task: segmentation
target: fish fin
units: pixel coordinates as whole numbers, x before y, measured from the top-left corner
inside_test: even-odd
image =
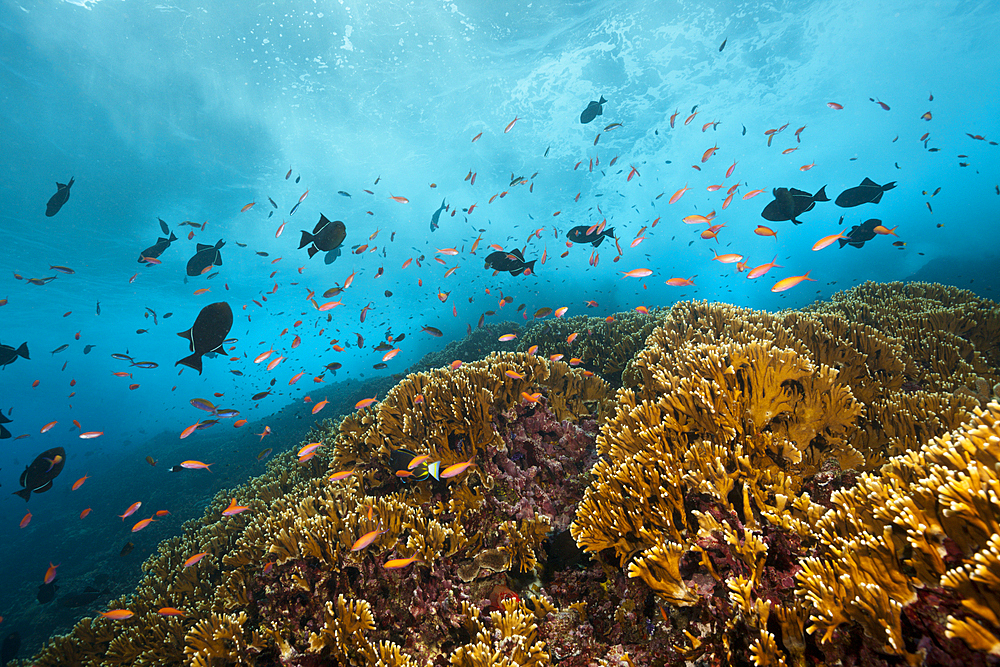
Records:
[[[525,267],[523,266],[516,269],[510,271],[511,276],[518,276],[524,271]]]
[[[609,238],[613,238],[614,236],[614,228],[607,228],[603,233],[604,236],[608,236]]]
[[[602,95],[600,98],[599,104],[603,104],[607,102],[607,101]]]
[[[787,191],[793,196],[800,196],[813,197],[810,193],[800,190],[792,188]]]
[[[182,364],[198,371],[200,376],[202,372],[202,354],[195,353],[180,360],[175,363],[175,366]]]
[[[598,236],[598,237],[593,243],[592,241],[592,246],[596,248],[600,246],[603,241],[606,235],[602,234]]]
[[[517,257],[520,261],[524,262],[524,259],[523,254],[520,249],[516,249],[509,253]]]
[[[25,342],[16,350],[16,354],[26,359],[30,360],[29,353],[26,342]]]
[[[12,495],[17,495],[23,498],[26,502],[30,499],[31,489],[25,488],[18,491],[14,491]]]
[[[825,184],[821,189],[817,191],[815,195],[812,196],[813,201],[819,201],[824,202],[829,201],[829,197],[825,194]]]
[[[535,272],[534,267],[537,260],[533,260],[525,264],[525,268],[531,272],[531,274],[535,274]]]
[[[196,248],[196,252],[201,252],[205,250],[211,249],[214,247],[212,246],[200,243],[197,243]]]
[[[221,258],[221,253],[217,252],[215,260],[213,263],[216,266],[221,266],[223,263],[222,256]]]
[[[301,238],[299,248],[300,249],[308,245],[314,241],[314,235],[304,230],[301,230]],[[310,258],[311,256],[316,253],[311,253]]]
[[[8,439],[11,437],[11,433],[2,425],[0,425],[0,439]]]
[[[182,332],[178,332],[177,335],[186,339],[190,340],[192,331],[190,328],[189,330]]]
[[[870,203],[878,204],[880,201],[882,197],[883,191],[879,190],[877,194],[870,200]]]
[[[220,249],[225,246],[225,241],[221,239],[220,239],[214,247],[216,249]]]
[[[792,223],[796,225],[798,225],[802,224],[802,221],[799,221],[794,218],[796,217],[792,217],[791,220]]]
[[[896,186],[896,182],[894,181],[881,186],[882,191],[884,192],[895,188]]]
[[[845,247],[850,241],[850,237],[848,237],[844,238],[838,239],[838,242],[841,248]]]
[[[867,185],[881,187],[869,178],[865,177],[866,178],[862,181],[861,185]]]
[[[36,493],[41,493],[45,492],[49,490],[53,487],[53,480],[49,480],[46,484],[33,490],[35,494]]]
[[[307,252],[310,258],[311,258],[320,251],[318,249],[315,245],[313,245],[308,248]]]
[[[172,243],[177,240],[177,239],[176,235],[172,232],[171,231],[170,238],[167,240]]]

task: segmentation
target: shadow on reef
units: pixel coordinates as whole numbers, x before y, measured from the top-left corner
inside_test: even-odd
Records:
[[[766,312],[691,301],[645,315],[544,321],[519,332],[518,352],[496,353],[456,368],[409,374],[373,407],[316,426],[306,441],[321,443],[312,458],[287,453],[271,462],[265,475],[214,499],[202,520],[187,522],[184,535],[161,543],[135,593],[108,604],[134,614],[124,621],[84,618],[65,636],[54,637],[29,664],[40,665],[546,665],[662,665],[690,661],[719,664],[796,665],[996,664],[1000,641],[1000,405],[992,402],[999,377],[1000,308],[967,292],[932,284],[866,284],[800,311]],[[250,510],[223,517],[231,497]],[[183,562],[200,551],[210,554],[189,568]],[[546,359],[561,353],[578,367]],[[440,480],[423,471],[436,462]]]

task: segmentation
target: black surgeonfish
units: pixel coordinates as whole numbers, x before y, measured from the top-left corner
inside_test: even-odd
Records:
[[[15,350],[13,347],[6,345],[0,344],[0,370],[14,361],[19,356],[30,360],[28,349],[26,343],[24,343]]]
[[[853,207],[868,203],[879,203],[881,199],[883,192],[893,189],[896,185],[895,181],[882,185],[877,184],[866,177],[859,186],[847,189],[836,198],[835,204],[841,207]]]
[[[341,220],[331,221],[322,214],[312,233],[302,230],[299,249],[310,245],[307,251],[310,258],[319,252],[328,252],[336,250],[341,246],[346,238],[346,226]],[[330,253],[324,263],[330,264],[340,253],[339,249],[336,254]]]
[[[13,421],[7,417],[0,412],[0,439],[8,439],[11,437],[11,433],[2,425]]]
[[[58,588],[57,584],[54,582],[40,584],[39,586],[37,596],[38,603],[45,604],[52,601]]]
[[[846,244],[858,248],[864,247],[864,243],[874,238],[876,235],[874,228],[882,224],[882,221],[878,219],[870,219],[859,225],[853,226],[849,232],[847,238],[837,239],[842,249]]]
[[[60,607],[69,608],[77,608],[89,605],[95,601],[101,596],[110,593],[109,589],[105,588],[105,590],[100,591],[92,586],[87,586],[82,592],[61,597],[58,602]]]
[[[591,101],[586,108],[581,114],[580,119],[580,123],[585,124],[590,123],[597,115],[603,115],[603,104],[608,101],[602,96],[601,96],[599,101]]]
[[[51,217],[55,215],[67,201],[70,195],[70,189],[74,182],[75,177],[71,177],[70,181],[66,184],[56,183],[57,187],[57,191],[48,201],[46,209],[46,216]]]
[[[211,265],[221,266],[223,262],[221,256],[221,248],[225,245],[225,241],[220,239],[214,246],[197,243],[197,250],[194,256],[187,262],[186,272],[188,276],[197,276],[205,273]]]
[[[7,663],[15,658],[17,653],[20,648],[21,641],[18,632],[15,631],[8,634],[4,639],[0,653],[0,667],[6,667]]]
[[[525,262],[522,252],[518,248],[508,253],[505,251],[496,251],[487,256],[485,260],[485,268],[491,268],[496,271],[509,271],[513,276],[517,276],[526,271],[529,275],[534,273],[534,267],[536,260]]]
[[[191,328],[177,334],[189,341],[190,350],[194,353],[176,362],[174,366],[182,364],[196,370],[201,374],[202,370],[202,356],[207,353],[220,352],[233,323],[233,314],[228,302],[217,302],[204,307],[200,312]]]
[[[812,209],[817,201],[825,202],[830,200],[825,193],[825,186],[813,195],[797,189],[779,188],[773,189],[772,193],[775,199],[766,206],[761,215],[764,219],[774,222],[791,220],[796,225],[803,223],[796,219],[799,215]]]
[[[62,471],[65,461],[65,451],[63,447],[57,447],[45,451],[37,456],[33,462],[23,471],[19,479],[22,489],[13,493],[28,501],[32,492],[42,493],[52,488],[53,481]]]
[[[440,207],[436,210],[432,216],[430,224],[430,229],[433,233],[439,226],[439,221],[440,215],[446,208],[446,200],[443,199]]]
[[[150,258],[157,258],[177,239],[176,235],[171,232],[169,238],[159,237],[156,243],[141,252],[138,261],[140,263],[145,263],[143,259]]]
[[[593,226],[581,225],[571,229],[567,234],[567,238],[571,241],[579,244],[590,243],[595,247],[599,247],[603,241],[605,237],[614,238],[614,228],[609,228],[598,234],[596,229],[588,234],[588,232]]]

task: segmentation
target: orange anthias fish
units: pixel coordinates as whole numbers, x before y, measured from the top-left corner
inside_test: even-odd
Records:
[[[122,520],[132,515],[141,507],[142,503],[141,501],[137,501],[128,508],[123,515],[119,515]]]
[[[162,616],[177,616],[184,617],[185,615],[181,610],[171,607],[163,607],[156,612]]]
[[[470,458],[468,461],[457,463],[450,466],[441,471],[439,475],[440,479],[445,479],[457,476],[470,467],[475,465],[473,462],[474,458]]]
[[[684,193],[685,193],[688,188],[687,183],[685,186],[674,193],[668,201],[669,204],[672,204],[679,200]]]
[[[247,204],[241,208],[241,212],[245,212],[249,210],[254,206],[256,202],[254,201],[248,204]]]
[[[693,278],[672,278],[668,280],[667,279],[666,284],[672,286],[691,286],[695,285]]]
[[[825,248],[829,246],[839,239],[848,238],[848,235],[841,231],[840,233],[824,237],[815,243],[812,247],[812,251],[817,251]]]
[[[704,153],[701,159],[701,162],[704,163],[719,149],[717,145],[711,148],[707,149]]]
[[[236,504],[235,498],[233,498],[229,506],[224,510],[223,509],[222,515],[227,517],[234,516],[250,509],[248,506],[240,506]]]
[[[191,567],[197,563],[209,553],[207,552],[201,552],[191,556],[184,561],[183,567]]]
[[[48,584],[55,580],[57,572],[56,571],[59,565],[53,565],[50,561],[50,565],[48,568],[44,577],[44,583]]]
[[[116,609],[108,612],[99,612],[99,614],[108,619],[113,620],[127,620],[133,617],[134,613],[125,609]]]
[[[351,547],[351,551],[357,551],[365,548],[374,542],[377,537],[387,531],[384,530],[373,530],[359,538]]]
[[[134,533],[140,531],[149,525],[155,518],[151,517],[150,518],[144,519],[138,522],[133,526],[132,531]]]
[[[394,196],[390,195],[390,199],[399,203],[405,203],[403,204],[409,203],[409,201],[406,197],[400,196]]]
[[[186,460],[180,464],[182,468],[189,469],[204,469],[210,472],[210,466],[215,464],[206,464],[202,462],[195,460]]]
[[[795,276],[786,278],[779,281],[771,288],[771,291],[775,293],[785,291],[799,284],[804,281],[815,281],[815,279],[809,278],[809,271],[807,273],[801,276]]]
[[[413,563],[418,561],[417,555],[407,558],[392,559],[387,561],[383,564],[383,568],[388,569],[397,569],[405,567]]]
[[[513,127],[519,118],[520,117],[516,117],[505,127],[504,132],[505,134],[509,132]]]
[[[315,414],[320,411],[328,404],[328,400],[324,398],[324,400],[317,403],[313,406],[312,410],[312,414]]]
[[[79,479],[72,485],[71,490],[78,490],[89,477],[90,476],[85,475]]]
[[[749,272],[747,278],[750,279],[754,279],[767,273],[772,268],[783,268],[776,264],[777,255],[772,261],[772,262],[755,267]]]

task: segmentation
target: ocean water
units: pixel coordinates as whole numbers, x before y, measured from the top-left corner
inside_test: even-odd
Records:
[[[316,420],[346,411],[359,399],[383,394],[400,372],[484,322],[524,321],[544,307],[600,316],[696,298],[772,310],[802,306],[864,281],[930,280],[997,297],[1000,101],[995,89],[1000,2],[426,2],[148,3],[113,0],[4,2],[0,8],[0,139],[3,157],[0,184],[0,344],[31,351],[0,371],[0,406],[13,437],[0,441],[1,634],[19,631],[26,655],[53,632],[66,630],[90,608],[59,604],[89,586],[120,595],[136,582],[141,561],[218,493],[263,470],[261,450],[293,448]],[[206,305],[225,301],[235,316],[223,354],[205,359],[202,374],[174,363],[190,354],[182,336]],[[51,490],[24,501],[15,495],[20,474],[38,455],[63,446],[65,465]],[[829,196],[792,222],[761,217],[779,187]],[[346,237],[334,262],[298,246],[323,216],[345,222]],[[842,208],[833,200],[867,178],[886,189],[880,201]],[[199,246],[223,242],[220,264],[189,278],[185,267]],[[535,270],[515,276],[483,266],[498,248],[503,259],[517,248]],[[240,414],[180,439],[184,429],[213,417],[190,403],[199,397]],[[892,231],[852,245],[812,249],[819,240],[841,232],[858,242],[869,219]],[[58,566],[56,600],[42,604],[35,598],[50,563]],[[150,265],[137,259],[164,234],[160,221],[178,238]],[[598,245],[569,243],[567,233],[615,230]],[[57,213],[46,216],[49,199],[72,178],[70,196]],[[136,534],[131,526],[159,509],[172,512]],[[582,124],[581,112],[603,96],[602,115]],[[812,280],[775,293],[778,280],[807,274]],[[740,254],[747,270],[713,260],[713,254]],[[211,463],[211,470],[168,470],[191,459]],[[774,260],[779,266],[752,280],[748,270]],[[111,354],[159,364],[144,369]],[[132,517],[118,518],[137,500],[143,505]],[[693,285],[667,285],[671,278],[693,279]],[[721,223],[715,239],[701,233]]]

